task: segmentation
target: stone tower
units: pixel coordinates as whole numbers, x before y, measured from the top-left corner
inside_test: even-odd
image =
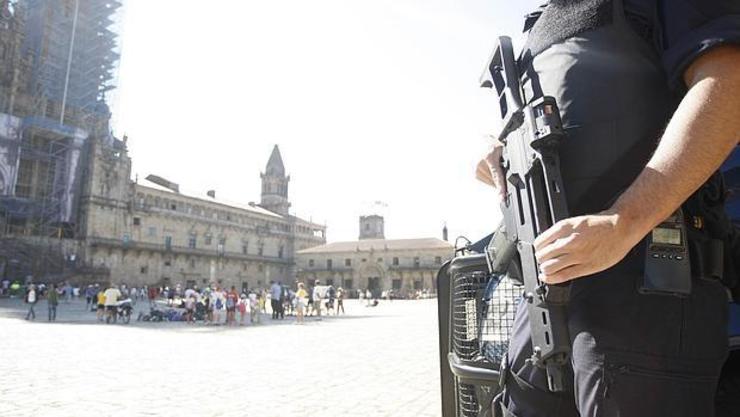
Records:
[[[385,239],[384,232],[384,218],[379,215],[371,215],[367,216],[360,216],[360,233],[359,240],[370,239]]]
[[[262,187],[261,201],[260,205],[266,209],[282,215],[288,215],[290,204],[288,200],[288,184],[291,178],[285,175],[285,170],[281,155],[278,146],[275,145],[269,159],[264,173],[261,173]]]

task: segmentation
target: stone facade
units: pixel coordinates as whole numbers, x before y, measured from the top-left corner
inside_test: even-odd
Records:
[[[436,286],[436,274],[444,262],[452,258],[454,249],[450,243],[436,238],[408,239],[371,239],[365,238],[358,241],[338,242],[298,251],[296,257],[297,275],[299,280],[312,284],[318,279],[323,284],[340,286],[348,290],[362,290],[369,289],[377,294],[383,291],[392,289],[401,296],[408,296],[419,290],[433,291]]]
[[[255,204],[244,205],[229,203],[209,197],[202,198],[178,192],[153,183],[141,184],[130,181],[131,162],[124,143],[116,148],[100,144],[91,150],[90,179],[82,199],[81,227],[87,263],[110,271],[110,280],[131,285],[165,285],[200,286],[213,282],[240,288],[265,287],[271,279],[287,282],[295,279],[294,257],[296,251],[325,243],[325,227],[287,214],[287,181],[278,148],[274,149],[262,183],[281,184],[280,199],[263,195],[263,200],[275,203],[270,207],[284,209],[285,213],[279,214]],[[265,192],[272,195],[276,190],[263,184]]]

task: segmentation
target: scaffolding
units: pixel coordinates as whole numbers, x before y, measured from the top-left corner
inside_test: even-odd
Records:
[[[7,56],[9,51],[13,60],[5,60],[0,79],[0,112],[8,119],[20,120],[19,127],[7,137],[0,136],[0,154],[6,146],[7,154],[16,153],[15,166],[4,171],[14,171],[10,186],[0,187],[0,263],[13,261],[21,265],[15,269],[35,275],[56,275],[66,269],[62,238],[75,238],[78,219],[77,203],[83,188],[83,167],[87,160],[89,140],[112,141],[109,125],[110,111],[106,102],[106,95],[112,88],[119,56],[116,50],[116,34],[111,28],[114,24],[114,17],[121,5],[119,0],[0,0],[0,45]]]
[[[113,82],[119,56],[116,50],[117,34],[110,29],[114,24],[114,17],[121,5],[119,0],[65,0],[59,1],[25,0],[28,12],[26,37],[24,48],[33,60],[29,89],[37,101],[36,109],[43,109],[42,116],[57,120],[62,124],[83,128],[95,136],[108,136],[109,110],[105,100],[107,92],[114,88]]]

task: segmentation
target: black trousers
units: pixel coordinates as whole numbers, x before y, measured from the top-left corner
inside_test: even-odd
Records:
[[[271,299],[272,314],[272,318],[276,320],[279,316],[280,310],[280,304],[279,300],[273,299]]]
[[[515,417],[601,417],[714,416],[714,394],[722,365],[727,355],[728,300],[726,290],[719,282],[694,279],[691,296],[684,298],[667,295],[648,295],[638,292],[642,279],[642,256],[637,249],[621,263],[607,271],[573,281],[568,316],[572,350],[568,392],[555,394],[548,391],[545,371],[531,365],[527,360],[532,354],[529,325],[525,307],[518,309],[508,354],[509,374],[500,401],[506,411]]]

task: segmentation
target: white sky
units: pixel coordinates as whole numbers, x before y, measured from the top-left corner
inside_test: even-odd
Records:
[[[538,5],[536,1],[466,0],[126,0],[118,97],[113,105],[115,134],[128,134],[134,173],[141,179],[152,172],[191,189],[216,189],[219,196],[240,202],[260,201],[260,177],[274,144],[278,144],[291,179],[289,193],[294,214],[328,225],[328,241],[355,240],[358,234],[358,216],[368,212],[371,202],[379,200],[389,204],[385,210],[387,238],[441,237],[442,223],[447,222],[451,238],[462,234],[474,241],[490,232],[499,214],[493,193],[474,179],[474,167],[487,147],[482,135],[497,126],[498,113],[491,93],[478,87],[477,81],[497,35],[518,36],[524,14]]]

